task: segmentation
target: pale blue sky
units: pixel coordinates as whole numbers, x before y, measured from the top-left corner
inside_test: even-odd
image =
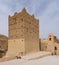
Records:
[[[8,15],[13,15],[15,11],[16,12],[20,12],[24,7],[26,8],[28,13],[36,15],[34,16],[40,20],[40,25],[39,23],[40,27],[40,33],[39,33],[41,38],[46,38],[47,37],[49,33],[53,33],[55,35],[59,38],[59,0],[0,0],[0,34],[3,34],[8,36]]]

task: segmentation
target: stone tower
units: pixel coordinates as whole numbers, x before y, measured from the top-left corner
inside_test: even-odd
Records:
[[[9,20],[8,18],[9,22],[9,34],[8,47],[8,54],[11,55],[15,55],[15,56],[19,55],[23,55],[31,53],[38,52],[39,50],[39,20],[35,19],[34,16],[35,15],[30,15],[27,13],[25,8],[21,11],[23,12],[18,13],[16,12],[13,16],[9,16]]]

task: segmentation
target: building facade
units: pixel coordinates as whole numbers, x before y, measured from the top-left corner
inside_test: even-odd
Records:
[[[41,51],[48,51],[52,53],[52,55],[59,55],[59,41],[56,36],[52,35],[54,34],[49,34],[48,38],[46,39],[41,40]]]
[[[40,50],[39,47],[39,20],[35,19],[34,15],[30,15],[27,13],[25,8],[21,11],[23,12],[18,13],[16,12],[13,16],[9,16],[9,20],[8,18],[9,22],[9,26],[8,24],[9,30],[9,32],[8,37],[9,35],[8,44],[8,55],[17,55],[15,56],[20,55],[21,55],[21,56],[26,54],[38,52]]]

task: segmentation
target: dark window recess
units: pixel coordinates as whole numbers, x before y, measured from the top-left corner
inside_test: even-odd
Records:
[[[51,41],[51,38],[48,39]]]
[[[54,47],[54,50],[57,50],[57,47]]]
[[[0,50],[0,53],[5,53],[5,51]]]

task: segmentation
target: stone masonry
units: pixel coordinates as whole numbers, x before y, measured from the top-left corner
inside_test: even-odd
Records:
[[[39,20],[35,19],[34,15],[30,15],[27,13],[25,8],[21,11],[23,12],[18,13],[16,12],[13,16],[9,16],[9,20],[8,18],[9,22],[9,26],[8,24],[9,28],[9,32],[8,37],[9,35],[8,44],[8,53],[7,54],[11,56],[12,55],[18,56],[19,54],[19,56],[22,55],[20,56],[31,53],[39,52],[40,48],[39,50]]]

